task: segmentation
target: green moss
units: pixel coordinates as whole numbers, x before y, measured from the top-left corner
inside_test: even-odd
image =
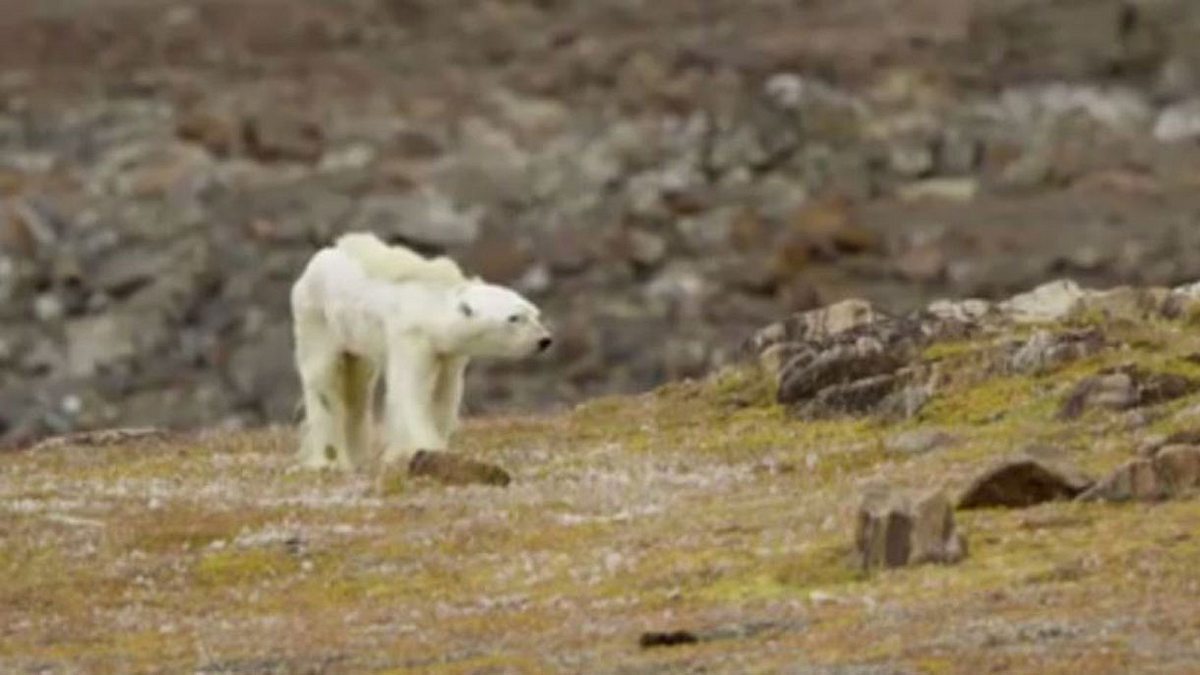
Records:
[[[193,577],[198,584],[211,587],[219,587],[263,582],[284,575],[293,573],[299,569],[299,562],[292,556],[281,550],[255,549],[236,549],[231,549],[205,553],[194,566]]]
[[[924,349],[921,355],[922,360],[931,362],[940,361],[958,360],[968,356],[977,356],[988,351],[989,345],[976,340],[947,340],[933,343]]]
[[[775,577],[778,582],[793,588],[802,590],[829,589],[866,580],[868,575],[853,564],[853,551],[849,545],[840,541],[826,541],[820,545],[812,547],[804,554],[780,567]]]
[[[1057,406],[1057,389],[1053,385],[1028,376],[1004,376],[994,378],[959,391],[954,390],[939,392],[918,415],[922,421],[947,425],[983,425],[999,421],[1007,417],[1018,416],[1024,420],[1049,421]]]

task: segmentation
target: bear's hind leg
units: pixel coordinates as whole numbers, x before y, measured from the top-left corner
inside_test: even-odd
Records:
[[[373,406],[375,389],[378,377],[378,371],[370,361],[362,357],[346,353],[340,355],[341,365],[341,383],[342,397],[345,407],[345,431],[346,447],[351,464],[361,467],[367,464],[370,454],[373,419]]]

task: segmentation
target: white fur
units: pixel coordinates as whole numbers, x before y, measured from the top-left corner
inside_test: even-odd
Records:
[[[471,357],[519,358],[535,353],[549,344],[549,334],[539,321],[539,311],[532,303],[509,289],[466,278],[453,262],[444,258],[429,260],[403,247],[387,245],[368,233],[343,236],[336,245],[317,252],[291,290],[296,347],[296,361],[303,386],[305,421],[299,458],[304,466],[354,468],[367,462],[371,440],[374,391],[381,376],[386,381],[385,462],[402,460],[417,449],[444,449],[458,424],[465,369]]]

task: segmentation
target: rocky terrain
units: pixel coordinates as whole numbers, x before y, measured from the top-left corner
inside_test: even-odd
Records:
[[[687,2],[528,0],[203,0],[58,1],[0,3],[0,434],[8,446],[75,429],[150,423],[179,429],[288,420],[296,400],[286,303],[287,287],[312,251],[347,229],[366,228],[430,252],[448,252],[488,279],[517,286],[544,306],[562,337],[554,355],[536,363],[476,368],[468,398],[472,410],[548,410],[603,393],[639,390],[724,365],[753,331],[780,315],[855,296],[900,313],[941,297],[999,298],[1060,276],[1101,288],[1121,283],[1173,285],[1200,278],[1200,8],[1186,0],[928,0]]]
[[[742,360],[705,379],[679,381],[641,395],[598,398],[559,414],[490,416],[472,421],[455,443],[465,469],[451,476],[446,457],[421,453],[405,471],[320,474],[295,469],[293,430],[179,432],[124,430],[59,437],[0,457],[0,670],[7,672],[361,673],[686,672],[905,673],[1191,673],[1200,657],[1196,565],[1200,557],[1200,287],[1129,287],[1099,293],[1056,281],[1002,301],[941,302],[893,316],[858,298],[790,317],[759,330]]]

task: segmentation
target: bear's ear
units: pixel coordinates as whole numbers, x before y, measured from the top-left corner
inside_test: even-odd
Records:
[[[458,307],[459,311],[464,317],[469,318],[474,317],[474,311],[466,301],[460,301]]]

